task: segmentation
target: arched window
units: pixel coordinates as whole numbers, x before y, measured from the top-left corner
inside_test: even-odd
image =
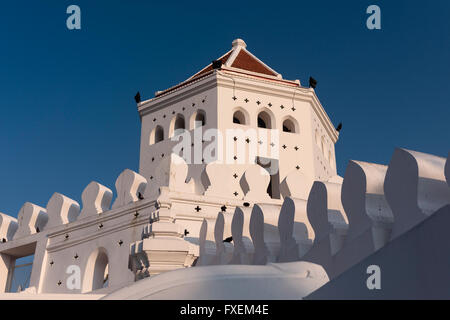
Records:
[[[163,140],[164,138],[164,129],[160,126],[158,125],[155,129],[155,143],[157,143]]]
[[[199,110],[194,113],[191,118],[190,122],[190,126],[191,130],[202,126],[206,125],[206,114],[204,110],[199,109]]]
[[[204,126],[206,123],[206,116],[204,111],[203,110],[199,110],[196,115],[195,120],[197,124],[197,125],[200,124],[202,125],[200,126]]]
[[[296,133],[298,133],[298,127],[297,123],[295,119],[289,117],[285,120],[283,122],[283,132]]]
[[[178,114],[175,121],[175,125],[174,130],[183,129],[185,129],[185,121],[183,116],[179,115]]]
[[[243,111],[241,110],[236,110],[233,115],[233,123],[244,125],[247,125],[247,118]]]
[[[258,115],[258,127],[261,128],[273,129],[273,123],[271,115],[267,112],[265,111],[261,111]]]
[[[164,138],[164,130],[159,124],[158,126],[154,128],[150,136],[150,143],[151,145],[159,142],[163,140]]]
[[[172,137],[175,135],[182,133],[185,129],[185,119],[183,115],[181,114],[177,114],[176,117],[173,118],[170,125],[170,137]]]
[[[85,269],[85,273],[83,283],[83,287],[82,292],[88,292],[99,289],[107,287],[109,283],[109,263],[107,254],[105,248],[100,248],[91,253],[88,259],[87,264]]]

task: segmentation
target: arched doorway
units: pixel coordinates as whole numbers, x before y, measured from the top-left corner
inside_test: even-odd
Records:
[[[83,283],[82,292],[89,292],[95,290],[101,289],[107,287],[109,283],[109,261],[107,253],[104,248],[99,248],[90,254],[88,259],[85,270]]]

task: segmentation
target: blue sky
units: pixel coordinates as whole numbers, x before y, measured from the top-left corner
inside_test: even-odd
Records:
[[[140,130],[140,121],[133,98],[137,90],[146,98],[185,79],[230,48],[233,38],[245,39],[249,50],[288,79],[299,79],[306,85],[310,75],[318,80],[317,94],[334,124],[343,123],[343,129],[336,147],[338,171],[343,176],[348,160],[352,159],[387,164],[395,147],[403,147],[447,157],[450,146],[450,131],[448,127],[450,116],[450,1],[320,1],[222,2],[163,1],[158,3],[147,1],[18,1],[1,4],[0,28],[0,211],[15,216],[24,202],[29,201],[45,207],[53,192],[57,191],[79,201],[83,189],[93,179],[113,189],[116,178],[125,167],[138,171]],[[70,32],[66,27],[66,8],[72,4],[80,5],[82,14],[82,30]],[[375,3],[381,7],[382,30],[371,31],[366,28],[366,7]]]

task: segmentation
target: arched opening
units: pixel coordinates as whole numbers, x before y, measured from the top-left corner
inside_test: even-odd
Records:
[[[85,271],[83,283],[83,287],[82,292],[89,292],[95,290],[104,288],[109,285],[109,262],[107,254],[105,248],[100,248],[91,253],[88,259]]]
[[[157,126],[155,129],[155,143],[157,143],[163,140],[164,138],[164,130],[161,126]]]
[[[196,118],[195,116],[196,127],[198,126],[202,126],[206,125],[206,116],[204,111],[203,110],[199,110],[197,113]]]
[[[246,116],[242,110],[238,110],[234,112],[233,117],[233,123],[244,125],[247,125]]]
[[[170,137],[172,137],[175,135],[181,134],[185,129],[185,119],[183,115],[181,114],[177,114],[176,117],[173,118],[170,125]]]
[[[257,119],[258,125],[258,127],[261,128],[273,129],[273,123],[271,115],[267,112],[265,111],[261,111],[258,115],[258,121]]]
[[[298,133],[298,127],[297,123],[294,119],[290,118],[287,118],[287,119],[283,121],[283,132],[296,133]]]
[[[179,115],[177,115],[175,122],[174,130],[177,131],[175,130],[181,129],[185,129],[185,121],[183,116]]]
[[[164,138],[164,130],[159,124],[158,126],[154,128],[151,134],[150,139],[150,143],[151,145],[159,142],[163,140]]]
[[[191,130],[197,128],[201,127],[206,125],[206,115],[205,111],[200,109],[193,114],[190,121],[190,126]]]

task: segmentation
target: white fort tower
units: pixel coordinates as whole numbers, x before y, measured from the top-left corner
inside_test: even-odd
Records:
[[[248,51],[243,40],[237,39],[232,42],[232,49],[185,81],[169,89],[157,92],[154,98],[144,101],[136,94],[137,107],[142,121],[139,173],[126,169],[117,178],[114,191],[93,180],[81,193],[82,204],[55,192],[44,207],[26,201],[16,218],[0,212],[0,299],[68,298],[73,299],[247,299],[356,298],[449,298],[450,241],[447,230],[450,223],[450,161],[442,157],[396,148],[388,165],[349,160],[344,178],[337,176],[335,150],[338,133],[320,103],[313,88],[302,87],[299,81],[287,80]],[[383,290],[368,290],[368,286],[377,289],[376,281],[366,286],[367,266],[383,266]]]
[[[171,88],[156,93],[155,98],[138,103],[138,108],[142,121],[140,165],[140,174],[150,180],[154,180],[160,160],[178,149],[174,148],[183,138],[176,139],[177,130],[184,129],[190,132],[190,141],[183,144],[181,154],[190,165],[189,175],[195,183],[196,191],[200,193],[205,191],[201,175],[205,164],[218,157],[225,163],[231,177],[226,177],[227,191],[220,196],[235,199],[243,199],[244,195],[239,189],[239,181],[250,164],[258,163],[269,170],[271,182],[269,192],[272,199],[281,199],[283,191],[279,189],[288,174],[295,171],[301,173],[309,184],[308,190],[314,180],[326,180],[336,175],[335,144],[338,138],[338,133],[335,129],[312,88],[303,88],[298,80],[287,80],[248,51],[243,40],[237,39],[232,42],[232,49],[219,58],[217,68],[210,64],[185,81]],[[221,145],[207,133],[207,129],[216,129],[221,137]],[[155,180],[154,187],[162,182]],[[194,131],[198,131],[196,140]],[[210,152],[212,148],[219,152]]]

